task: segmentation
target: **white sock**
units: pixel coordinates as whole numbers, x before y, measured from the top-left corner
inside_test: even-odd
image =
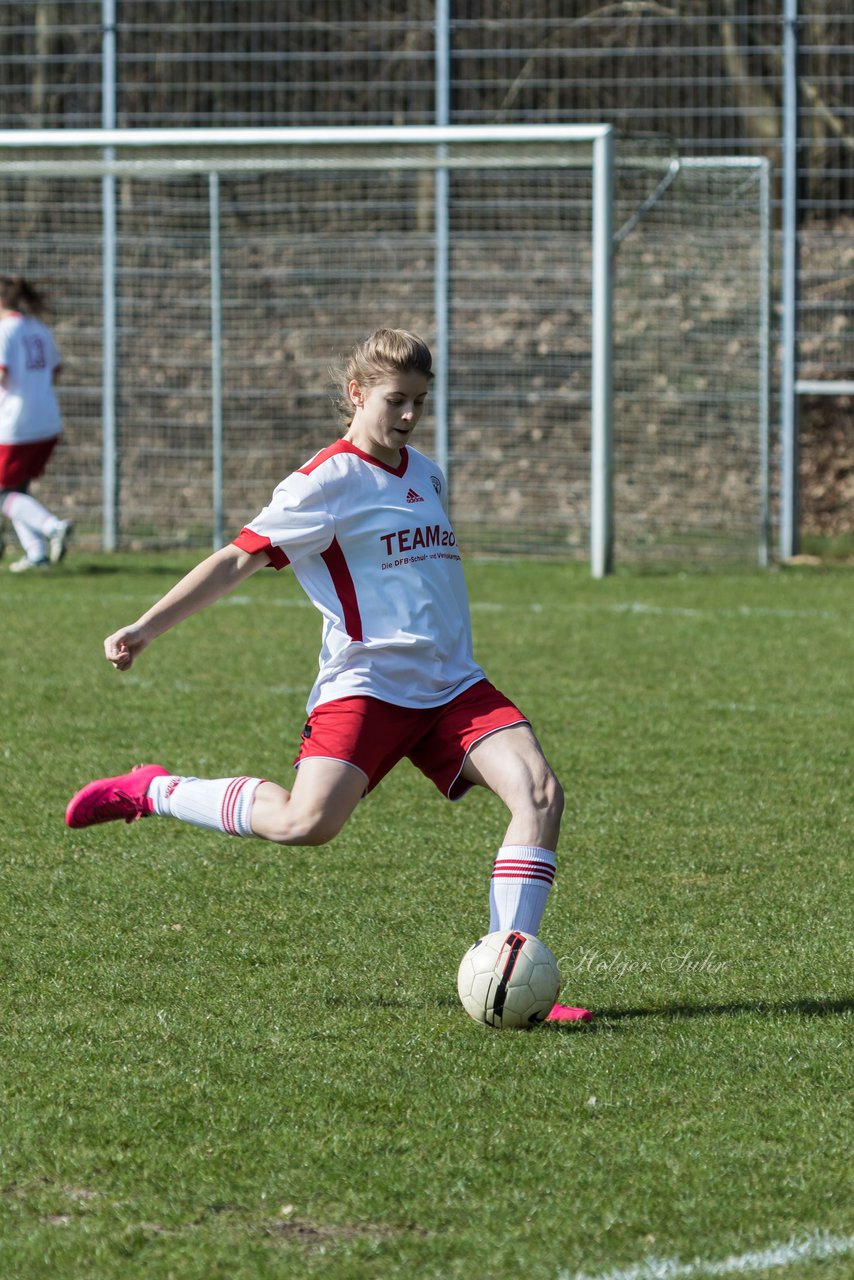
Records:
[[[242,836],[254,835],[250,823],[255,793],[263,778],[241,777],[210,780],[173,775],[154,777],[147,791],[156,815],[172,817],[206,829]]]
[[[513,929],[537,935],[555,873],[556,860],[554,852],[539,847],[508,845],[499,849],[493,867],[490,885],[490,932]]]
[[[34,562],[48,558],[45,538],[53,535],[61,525],[61,521],[30,495],[16,492],[8,492],[2,502],[2,512],[11,522],[27,558]]]

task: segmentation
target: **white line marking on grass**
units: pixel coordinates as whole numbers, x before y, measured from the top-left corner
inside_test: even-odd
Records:
[[[220,606],[257,606],[262,608],[273,607],[309,609],[314,607],[307,598],[273,597],[266,599],[244,595],[229,595],[216,602]],[[155,603],[160,597],[151,593],[113,592],[99,591],[94,603],[99,605],[130,604],[136,609]],[[79,600],[80,592],[60,591],[51,591],[52,600],[66,603]]]
[[[841,1237],[818,1231],[800,1239],[792,1239],[789,1243],[772,1245],[762,1250],[746,1252],[717,1261],[697,1259],[684,1263],[675,1258],[661,1259],[650,1257],[637,1264],[594,1275],[562,1271],[558,1280],[699,1280],[703,1277],[718,1277],[741,1276],[775,1267],[780,1268],[795,1266],[803,1262],[822,1260],[854,1253],[854,1236]]]
[[[557,600],[549,603],[548,612],[586,612],[645,615],[679,618],[759,618],[847,620],[849,614],[826,610],[788,609],[745,605],[732,608],[698,608],[656,605],[640,601],[629,602],[597,603],[587,601]],[[307,598],[282,596],[256,597],[242,594],[224,596],[217,604],[227,606],[268,608],[273,607],[308,609],[315,608]],[[514,604],[473,599],[470,603],[471,611],[500,613],[520,611],[537,614],[546,612],[544,603]],[[99,591],[96,601],[97,605],[131,603],[137,608],[142,604],[155,603],[159,597],[148,592],[143,593]],[[51,590],[51,598],[65,603],[79,599],[79,591],[57,590]]]
[[[314,607],[307,598],[275,597],[264,599],[242,595],[231,595],[222,598],[218,603],[228,606],[256,606],[264,608],[271,606],[305,609]]]
[[[171,689],[180,693],[194,693],[201,689],[210,688],[210,680],[204,677],[177,679],[170,682],[154,677],[127,674],[122,676],[122,686],[129,685],[141,688]],[[271,685],[235,680],[219,681],[220,686],[232,690],[249,690],[274,695],[305,695],[307,685],[293,686],[283,684]]]
[[[591,606],[595,608],[603,607],[609,612],[620,613],[649,614],[657,616],[688,617],[702,617],[704,611],[696,608],[669,606],[659,606],[637,601],[632,602],[618,603],[602,606]]]
[[[839,615],[825,610],[790,609],[743,605],[732,608],[695,608],[653,605],[642,602],[628,602],[599,606],[595,605],[589,606],[594,609],[603,608],[610,612],[646,614],[670,617],[721,617],[730,618],[833,619]]]
[[[640,601],[611,603],[595,603],[584,601],[563,600],[549,603],[549,611],[586,612],[645,615],[678,618],[763,618],[836,620],[843,616],[836,612],[826,610],[786,609],[755,606],[741,606],[734,608],[699,608],[655,605]],[[517,605],[475,600],[470,603],[471,611],[490,612],[507,612],[521,610],[526,612],[541,613],[546,607],[539,603]]]

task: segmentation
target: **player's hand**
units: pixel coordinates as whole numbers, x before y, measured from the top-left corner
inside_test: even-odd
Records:
[[[149,643],[142,627],[135,625],[123,628],[106,638],[104,642],[105,657],[112,663],[117,670],[124,671],[130,668],[135,659]]]

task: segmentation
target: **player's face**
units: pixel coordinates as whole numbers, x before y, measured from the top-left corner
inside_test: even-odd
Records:
[[[349,385],[349,394],[356,410],[346,438],[367,453],[392,466],[400,463],[400,450],[408,441],[421,415],[427,395],[428,379],[417,371],[391,374],[380,383],[365,387],[353,380]]]

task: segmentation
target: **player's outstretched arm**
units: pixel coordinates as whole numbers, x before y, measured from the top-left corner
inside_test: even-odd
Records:
[[[202,610],[238,585],[268,562],[263,554],[252,555],[230,543],[213,554],[194,568],[151,608],[134,623],[118,630],[104,640],[105,657],[119,670],[128,670],[138,655],[156,638],[186,618]]]

